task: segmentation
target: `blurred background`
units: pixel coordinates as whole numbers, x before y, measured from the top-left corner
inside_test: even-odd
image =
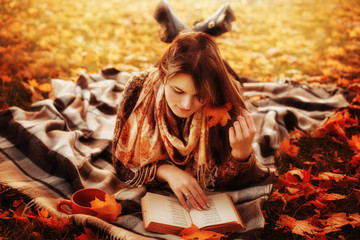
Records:
[[[55,78],[76,80],[81,69],[88,73],[97,72],[104,67],[113,66],[122,71],[141,71],[155,64],[168,45],[159,39],[159,26],[153,16],[158,0],[63,0],[59,1],[49,0],[0,0],[0,110],[15,105],[27,109],[32,102],[48,97],[51,90],[50,79]],[[344,86],[359,79],[360,29],[360,0],[329,0],[325,1],[301,0],[211,0],[195,2],[191,0],[167,0],[178,17],[190,27],[197,21],[205,19],[215,12],[222,4],[228,1],[237,19],[232,24],[232,30],[216,38],[223,57],[239,75],[256,79],[260,81],[277,81],[283,78],[291,78],[297,81],[315,85],[323,83],[334,83]]]

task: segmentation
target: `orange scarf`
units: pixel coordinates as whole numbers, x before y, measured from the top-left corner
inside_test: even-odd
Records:
[[[197,169],[197,180],[203,188],[214,187],[214,181],[217,169],[214,165],[214,161],[209,156],[207,147],[209,128],[206,117],[201,109],[186,119],[184,129],[179,129],[176,118],[167,105],[164,92],[164,85],[162,81],[158,76],[158,70],[156,69],[150,73],[145,81],[137,102],[132,112],[123,127],[115,137],[118,139],[114,154],[117,159],[121,161],[123,165],[135,172],[135,177],[130,182],[134,185],[141,185],[155,178],[156,170],[156,162],[160,160],[167,160],[172,163],[179,165],[186,165],[187,169]]]

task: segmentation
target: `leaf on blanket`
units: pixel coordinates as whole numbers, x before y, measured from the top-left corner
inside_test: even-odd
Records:
[[[97,198],[94,200],[90,202],[91,206],[91,209],[97,212],[99,214],[95,217],[97,217],[104,220],[109,222],[113,222],[116,221],[118,215],[120,215],[122,210],[122,207],[120,203],[117,203],[114,196],[110,196],[107,192],[105,196],[105,201],[102,201]]]
[[[209,127],[211,127],[216,125],[219,123],[224,127],[231,118],[228,112],[232,107],[231,103],[225,103],[224,106],[217,107],[209,106],[210,105],[205,106],[203,110],[204,114],[208,117],[210,117],[209,122]]]
[[[226,236],[222,234],[211,231],[199,230],[197,226],[193,224],[192,225],[192,226],[188,228],[183,229],[180,233],[179,235],[184,239],[187,240],[191,240],[195,239],[200,240],[212,240],[225,238]]]

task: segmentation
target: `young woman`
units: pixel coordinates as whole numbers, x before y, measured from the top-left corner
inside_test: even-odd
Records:
[[[256,131],[254,123],[245,106],[240,85],[227,71],[213,37],[203,32],[183,31],[176,37],[158,63],[155,68],[134,76],[128,83],[124,91],[118,110],[113,146],[113,163],[120,179],[127,182],[130,186],[153,185],[167,183],[186,210],[191,206],[199,210],[208,208],[209,204],[203,189],[223,189],[231,186],[237,188],[250,182],[258,180],[267,175],[258,166],[252,151],[252,141]]]

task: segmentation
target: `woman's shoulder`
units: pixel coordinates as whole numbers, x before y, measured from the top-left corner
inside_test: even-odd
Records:
[[[156,68],[151,68],[144,71],[134,73],[133,75],[128,81],[126,85],[125,89],[122,94],[122,99],[123,99],[122,103],[126,105],[130,102],[131,102],[135,103],[137,100],[142,89],[144,85],[144,83],[154,71],[158,71],[157,70]]]
[[[134,73],[133,72],[133,76],[129,79],[128,84],[135,85],[140,84],[142,85],[143,83],[152,73],[157,71],[158,69],[154,67],[147,69],[146,70]]]

